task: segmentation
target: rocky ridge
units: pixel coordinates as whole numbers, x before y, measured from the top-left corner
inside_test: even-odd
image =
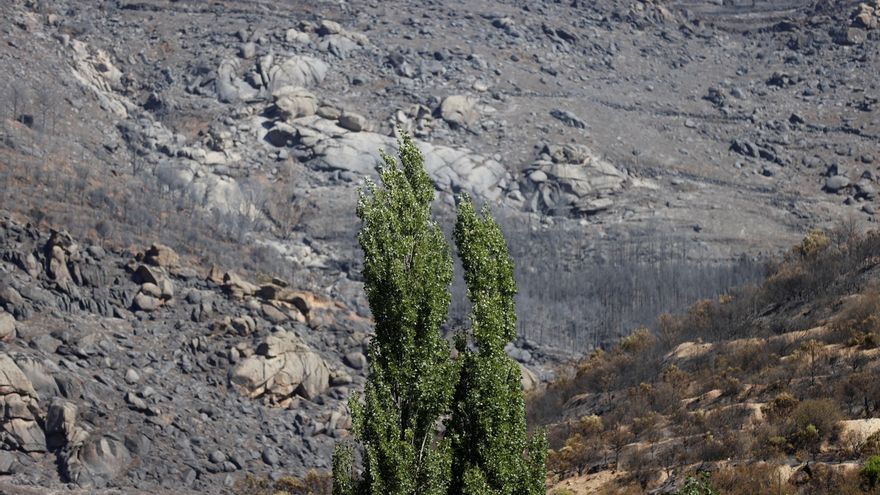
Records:
[[[5,217],[0,222],[0,328],[0,403],[5,412],[0,423],[0,472],[18,484],[54,488],[66,483],[93,489],[112,487],[150,491],[181,488],[212,492],[229,487],[246,475],[304,474],[309,469],[328,469],[334,443],[347,436],[350,423],[346,399],[364,383],[371,321],[357,299],[347,302],[302,289],[276,277],[252,282],[232,271],[199,268],[167,246],[154,243],[142,252],[130,253],[80,243],[62,231],[47,233]],[[524,386],[534,387],[541,372],[539,367],[524,372]],[[541,357],[511,346],[511,354],[537,364]]]

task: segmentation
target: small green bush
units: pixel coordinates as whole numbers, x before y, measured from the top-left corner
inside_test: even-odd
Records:
[[[687,477],[684,484],[680,490],[676,492],[676,495],[720,495],[719,491],[713,487],[710,481],[710,477],[708,473],[702,472],[695,476],[691,476]]]
[[[872,490],[880,485],[880,456],[876,455],[869,458],[868,460],[859,472],[859,476],[862,486],[867,489]]]

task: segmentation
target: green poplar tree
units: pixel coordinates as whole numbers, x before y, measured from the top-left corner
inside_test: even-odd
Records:
[[[463,267],[468,294],[472,306],[470,339],[465,335],[460,335],[456,343],[459,353],[460,370],[446,436],[452,443],[452,472],[449,495],[542,495],[546,494],[545,479],[546,440],[543,434],[527,439],[524,397],[521,388],[521,371],[517,363],[507,356],[504,346],[516,338],[515,295],[517,291],[513,275],[513,266],[503,234],[486,208],[479,217],[468,197],[462,196],[454,236]]]
[[[357,212],[363,224],[358,239],[364,254],[364,277],[366,294],[375,322],[375,333],[369,348],[369,373],[362,401],[356,396],[350,401],[355,437],[364,445],[363,476],[353,477],[350,446],[341,446],[334,457],[334,491],[336,495],[446,495],[451,464],[449,445],[438,433],[443,415],[448,412],[455,379],[455,367],[450,358],[450,348],[438,329],[447,317],[450,300],[449,288],[453,271],[449,247],[440,228],[432,219],[430,211],[435,191],[423,166],[423,156],[406,134],[399,144],[399,165],[393,157],[383,154],[384,165],[380,171],[382,188],[369,181],[361,192]]]
[[[356,396],[350,401],[355,437],[363,446],[363,474],[355,475],[353,446],[339,445],[333,459],[333,495],[544,495],[547,442],[543,434],[527,439],[520,367],[504,353],[505,344],[515,338],[515,319],[513,265],[502,233],[486,210],[480,218],[469,199],[463,196],[455,229],[455,240],[461,257],[472,307],[470,336],[460,335],[456,344],[460,354],[454,362],[438,328],[448,316],[452,263],[447,242],[429,213],[435,191],[423,167],[423,157],[407,134],[399,144],[400,163],[386,154],[380,173],[382,188],[368,181],[357,206],[363,225],[358,237],[364,256],[365,291],[375,320],[375,334],[369,349],[370,365],[363,400]],[[439,433],[445,417],[446,433]]]

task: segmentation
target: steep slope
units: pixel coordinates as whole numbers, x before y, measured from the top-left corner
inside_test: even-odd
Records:
[[[659,317],[654,333],[639,329],[607,353],[599,352],[583,360],[567,375],[530,398],[531,421],[550,425],[556,493],[676,493],[695,471],[709,472],[711,483],[726,493],[860,493],[857,472],[869,456],[880,454],[880,420],[875,376],[879,369],[880,261],[880,233],[857,234],[842,228],[829,237],[816,230],[771,269],[763,285],[733,292],[716,301],[702,300],[683,315]]]
[[[91,493],[104,488],[129,493],[217,493],[234,489],[251,495],[267,480],[294,480],[314,472],[326,477],[335,443],[349,435],[351,420],[347,405],[350,394],[363,388],[367,366],[366,349],[374,327],[360,288],[352,286],[343,300],[320,291],[302,290],[297,283],[266,274],[204,266],[160,243],[128,251],[110,243],[76,239],[64,231],[45,230],[0,212],[0,409],[6,413],[0,417],[0,492],[26,493],[29,486],[50,490],[78,487]],[[542,364],[554,359],[538,349],[508,348],[513,356],[529,355],[523,384],[531,388],[544,373]]]
[[[303,474],[310,469],[327,468],[335,439],[347,435],[348,419],[346,401],[350,390],[363,384],[365,339],[370,331],[369,320],[352,308],[312,292],[298,290],[275,278],[252,284],[234,273],[201,268],[161,244],[136,254],[79,242],[62,232],[47,233],[5,217],[0,220],[0,303],[2,402],[6,414],[0,424],[0,471],[15,483],[51,489],[70,483],[93,489],[109,486],[153,493],[191,489],[212,494],[250,474],[262,478],[270,473]]]
[[[508,216],[508,233],[525,240],[518,261],[523,284],[541,283],[525,294],[545,294],[555,287],[527,274],[563,270],[582,280],[608,267],[616,252],[638,252],[637,266],[668,260],[726,265],[744,253],[753,257],[776,253],[811,228],[850,214],[865,223],[873,220],[878,135],[876,66],[878,35],[869,12],[863,23],[853,2],[619,2],[412,2],[183,1],[41,2],[10,0],[0,26],[7,41],[0,49],[4,101],[0,162],[8,209],[33,213],[80,234],[97,226],[131,242],[146,231],[181,251],[190,250],[227,265],[242,257],[255,268],[311,280],[317,287],[357,281],[353,210],[358,184],[375,173],[377,149],[391,149],[396,125],[415,133],[428,155],[433,180],[448,204],[455,191],[468,190]],[[609,341],[641,315],[633,308],[603,335],[577,324],[592,319],[576,298],[586,287],[559,294],[574,312],[551,311],[539,318],[520,314],[530,338],[561,346]],[[721,275],[699,291],[706,296],[725,284]],[[525,306],[547,305],[531,295]],[[624,303],[637,294],[622,293]]]

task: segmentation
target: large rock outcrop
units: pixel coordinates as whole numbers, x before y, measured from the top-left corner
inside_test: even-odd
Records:
[[[334,122],[317,116],[293,120],[288,124],[279,123],[271,133],[284,133],[293,144],[308,158],[307,165],[315,169],[346,172],[366,177],[374,177],[381,163],[377,150],[393,153],[396,143],[395,138],[372,132],[356,132],[345,129]],[[468,149],[434,145],[420,142],[419,146],[425,158],[425,167],[438,190],[449,192],[467,191],[476,196],[486,199],[499,199],[503,192],[500,186],[509,175],[505,167],[495,160],[478,154]]]
[[[294,334],[287,332],[278,332],[267,337],[256,349],[256,354],[245,359],[231,370],[229,378],[231,385],[250,398],[266,397],[270,402],[283,404],[296,395],[312,400],[329,388],[330,371],[323,359],[297,338]]]
[[[52,231],[50,238],[44,248],[46,260],[46,273],[55,283],[58,289],[74,297],[78,296],[77,283],[82,280],[78,270],[77,262],[79,258],[79,246],[66,231]]]
[[[41,415],[38,402],[39,397],[30,380],[11,357],[5,353],[0,355],[0,408],[2,408],[2,426],[0,432],[0,441],[7,449],[20,450],[26,452],[46,452],[46,440],[44,432],[38,421]]]
[[[585,145],[547,145],[543,150],[539,159],[524,172],[520,185],[521,191],[526,195],[531,210],[562,216],[590,214],[609,208],[612,203],[608,196],[622,189],[627,179],[627,174],[621,171],[605,160],[597,156]]]
[[[292,119],[314,115],[317,111],[318,105],[318,101],[315,95],[301,87],[293,86],[283,86],[273,91],[272,94],[277,112],[282,119]]]
[[[329,67],[324,61],[308,56],[295,56],[277,64],[272,64],[274,58],[263,58],[260,65],[265,74],[266,84],[271,93],[284,86],[305,87],[318,86],[325,79]]]
[[[245,78],[241,77],[239,59],[233,58],[224,59],[220,64],[217,70],[214,85],[215,92],[219,100],[226,103],[235,103],[243,101],[250,101],[268,96],[285,87],[309,87],[316,86],[324,80],[329,69],[326,63],[318,59],[307,56],[294,56],[278,62],[272,53],[261,56],[252,73]]]
[[[110,481],[122,474],[132,462],[132,455],[121,440],[113,436],[102,436],[87,440],[83,444],[72,449],[65,458],[67,479],[84,487],[103,487]]]

